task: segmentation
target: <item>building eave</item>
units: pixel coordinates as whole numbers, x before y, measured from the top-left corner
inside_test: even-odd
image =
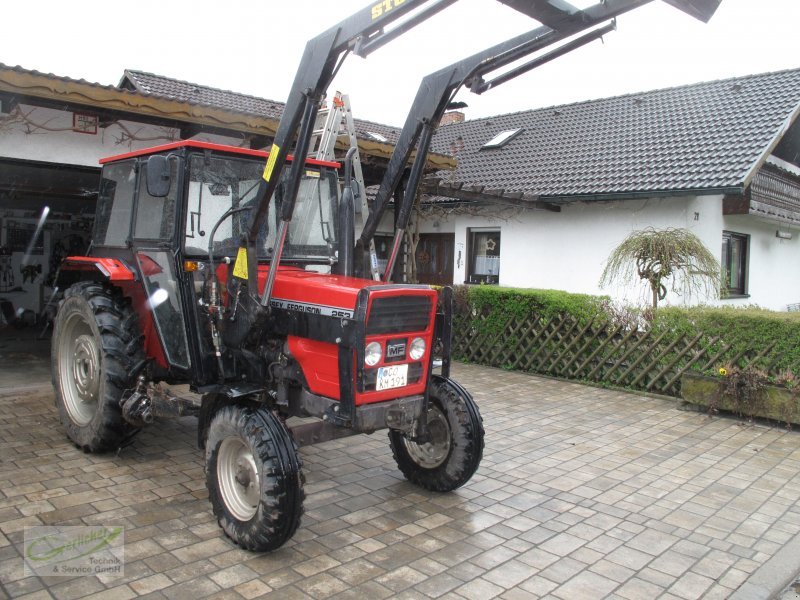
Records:
[[[19,96],[22,103],[24,98],[33,98],[48,102],[55,101],[89,109],[118,111],[133,115],[138,115],[228,130],[250,135],[273,137],[279,124],[278,120],[244,113],[221,109],[206,105],[189,103],[166,98],[98,84],[0,65],[0,92]],[[358,139],[360,153],[378,158],[389,159],[394,151],[393,144]],[[455,169],[456,160],[449,156],[430,153],[426,164],[428,170]],[[343,141],[341,147],[346,147]]]

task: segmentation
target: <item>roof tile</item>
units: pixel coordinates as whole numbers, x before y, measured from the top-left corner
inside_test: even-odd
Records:
[[[727,188],[740,186],[753,165],[764,153],[785,122],[800,107],[800,69],[782,71],[696,84],[465,121],[441,127],[434,138],[433,151],[446,154],[457,147],[458,170],[448,177],[468,185],[474,184],[549,197],[657,191]],[[480,150],[483,144],[502,131],[521,127],[525,130],[501,148]],[[459,136],[464,143],[454,144]]]
[[[125,85],[127,81],[138,92],[173,99],[188,103],[226,109],[235,112],[272,118],[279,120],[283,112],[284,103],[226,90],[219,89],[136,70],[127,69],[120,85]],[[368,132],[380,134],[387,139],[386,143],[395,144],[399,135],[399,128],[355,118],[357,137],[375,142],[374,136],[368,136]]]

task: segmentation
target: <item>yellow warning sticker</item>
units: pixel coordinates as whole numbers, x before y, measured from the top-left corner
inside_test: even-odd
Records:
[[[265,169],[263,173],[263,179],[269,183],[277,159],[280,152],[280,148],[275,144],[273,144],[270,151],[267,163]]]
[[[316,178],[320,178],[320,173],[316,171],[305,170],[305,175],[308,177]]]
[[[246,248],[240,247],[238,250],[236,260],[234,265],[233,274],[236,277],[246,280],[248,279],[248,272],[247,253]]]

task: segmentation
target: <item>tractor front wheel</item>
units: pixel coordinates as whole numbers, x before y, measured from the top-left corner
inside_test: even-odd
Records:
[[[128,301],[116,290],[94,282],[81,282],[67,289],[55,320],[51,354],[53,383],[56,391],[56,403],[60,418],[71,440],[87,453],[117,448],[138,430],[123,419],[120,402],[124,391],[135,386],[135,367],[143,362],[144,355],[142,341],[137,318]]]
[[[427,417],[430,437],[426,442],[411,441],[400,431],[390,430],[389,439],[395,460],[400,470],[409,481],[427,490],[443,492],[451,491],[465,484],[476,471],[481,461],[484,445],[484,431],[478,407],[468,392],[451,380],[435,375],[431,382]]]
[[[280,419],[266,409],[230,405],[222,408],[214,415],[209,426],[205,449],[207,486],[214,513],[226,535],[242,547],[252,551],[267,551],[277,549],[292,537],[300,524],[304,498],[302,464],[293,438]]]

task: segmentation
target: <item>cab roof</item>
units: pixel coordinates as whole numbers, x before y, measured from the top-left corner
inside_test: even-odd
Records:
[[[206,150],[243,156],[256,157],[265,159],[270,155],[266,151],[237,147],[194,140],[182,140],[177,142],[151,147],[100,159],[100,164],[104,164],[132,158],[160,153],[166,151],[184,148]],[[308,158],[305,163],[309,165],[338,168],[342,165],[338,162],[326,161]],[[293,156],[289,155],[288,160],[293,160]]]

